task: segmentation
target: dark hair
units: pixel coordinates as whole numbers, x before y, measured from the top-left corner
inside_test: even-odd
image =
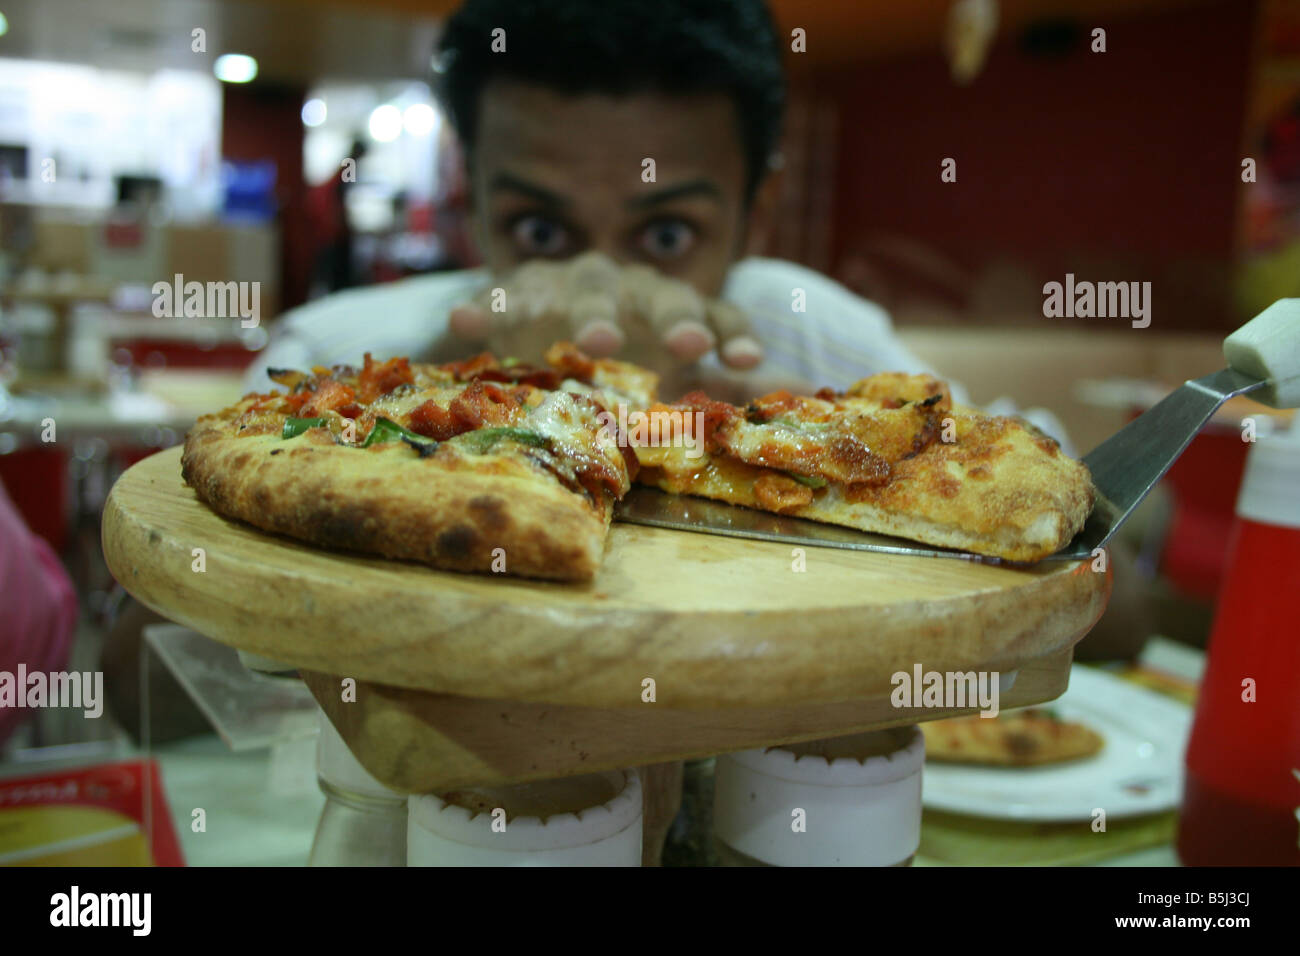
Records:
[[[747,197],[751,197],[777,144],[786,94],[780,43],[765,0],[467,0],[448,21],[440,45],[441,94],[463,143],[471,152],[475,141],[480,92],[492,77],[507,77],[574,94],[592,92],[620,95],[640,91],[680,94],[723,92],[733,98],[747,162]],[[492,52],[493,30],[505,30],[506,52]]]

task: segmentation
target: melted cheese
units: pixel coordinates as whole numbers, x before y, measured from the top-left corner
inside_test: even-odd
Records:
[[[778,464],[769,461],[775,454],[781,460],[814,460],[823,452],[829,431],[827,427],[798,426],[777,421],[763,424],[755,424],[742,420],[737,420],[725,425],[725,440],[727,451],[742,461],[759,465]]]
[[[593,432],[599,429],[598,410],[585,402],[580,403],[571,395],[566,392],[553,392],[546,396],[545,400],[528,414],[521,427],[537,432],[561,446],[585,449],[593,445]]]
[[[615,467],[617,473],[624,476],[620,483],[627,487],[630,483],[626,476],[626,466],[612,429],[604,427],[603,410],[588,402],[578,400],[566,392],[554,392],[548,394],[542,404],[530,412],[522,427],[535,431],[551,440],[563,459],[582,456],[605,460]]]
[[[385,418],[404,425],[409,425],[411,412],[426,401],[432,400],[437,404],[445,407],[464,390],[463,387],[451,386],[420,389],[398,389],[380,397],[368,406],[375,416]]]

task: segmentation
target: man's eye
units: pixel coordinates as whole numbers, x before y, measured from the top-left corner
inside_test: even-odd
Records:
[[[670,259],[682,256],[695,244],[695,229],[684,221],[674,219],[654,222],[643,229],[639,238],[640,249],[648,256],[658,259]]]
[[[513,239],[518,249],[526,255],[545,256],[559,255],[566,250],[568,243],[567,229],[554,221],[540,216],[526,216],[515,222],[512,228]]]

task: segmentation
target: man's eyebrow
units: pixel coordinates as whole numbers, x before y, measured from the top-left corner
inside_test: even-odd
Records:
[[[503,190],[519,193],[552,207],[561,208],[570,205],[569,200],[557,193],[507,173],[498,173],[493,177],[488,189],[493,192]]]
[[[722,191],[716,183],[707,179],[696,179],[628,200],[625,204],[628,208],[643,209],[681,198],[700,195],[710,197],[721,201],[723,197]]]

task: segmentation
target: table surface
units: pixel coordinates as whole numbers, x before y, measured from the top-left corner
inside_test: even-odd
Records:
[[[234,402],[242,392],[242,375],[226,371],[192,370],[149,370],[143,373],[138,390],[101,392],[83,388],[60,388],[38,389],[33,393],[0,394],[0,432],[12,433],[21,445],[40,444],[47,419],[55,420],[57,440],[73,440],[80,437],[112,439],[149,447],[158,443],[156,432],[161,428],[170,428],[179,439],[201,414]]]

